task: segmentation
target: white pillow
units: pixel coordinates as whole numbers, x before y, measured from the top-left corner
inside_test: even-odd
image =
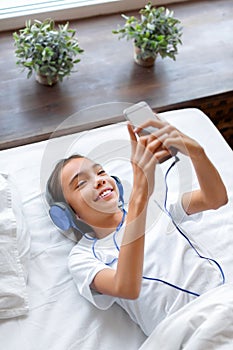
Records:
[[[19,194],[16,187],[11,179],[9,175],[0,173],[0,319],[20,316],[25,315],[28,311],[27,278],[27,263],[29,258],[30,240],[30,236],[23,216],[22,205]]]

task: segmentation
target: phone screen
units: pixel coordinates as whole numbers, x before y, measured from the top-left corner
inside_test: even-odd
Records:
[[[146,102],[143,101],[138,103],[131,106],[123,111],[124,117],[128,120],[136,127],[140,126],[148,120],[155,119],[159,119]],[[144,129],[140,132],[139,136],[143,135],[147,135],[156,131],[158,129],[156,128],[151,126]],[[160,161],[161,163],[168,159],[173,155],[176,155],[177,151],[174,147],[170,147],[171,154]]]
[[[142,101],[124,110],[123,113],[126,119],[130,121],[135,127],[139,126],[147,121],[147,120],[152,119],[157,119],[157,117],[154,113],[150,107],[146,102]],[[153,132],[157,129],[153,127],[149,127],[145,129],[144,128],[142,134],[148,134]]]

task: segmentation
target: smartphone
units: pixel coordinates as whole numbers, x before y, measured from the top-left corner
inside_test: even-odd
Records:
[[[146,102],[142,101],[129,107],[123,111],[124,117],[132,123],[136,128],[145,122],[150,119],[159,119]],[[143,129],[140,134],[141,135],[145,135],[154,132],[157,128],[152,127],[148,127],[148,128]]]
[[[124,110],[123,113],[124,117],[129,121],[136,127],[140,126],[142,124],[148,120],[151,119],[164,120],[159,118],[158,118],[147,103],[143,101],[140,102],[129,107]],[[157,128],[151,126],[146,128],[141,131],[139,136],[144,135],[148,135],[149,133],[153,133]],[[160,163],[164,162],[165,160],[169,159],[177,153],[177,149],[173,147],[172,147],[168,149],[171,153],[171,154],[164,158],[160,160]],[[160,147],[163,148],[163,146]]]

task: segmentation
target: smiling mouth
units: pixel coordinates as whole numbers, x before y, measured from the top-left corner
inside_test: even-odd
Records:
[[[96,201],[100,200],[101,199],[107,198],[113,191],[113,189],[109,189],[111,188],[107,189],[106,189],[101,192],[97,197],[95,200]]]

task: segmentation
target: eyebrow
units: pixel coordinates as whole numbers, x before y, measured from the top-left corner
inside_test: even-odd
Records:
[[[69,183],[69,187],[71,187],[74,181],[79,177],[84,174],[86,173],[82,171],[77,173],[72,177],[72,178]],[[100,167],[102,166],[98,163],[94,163],[91,168],[94,169],[98,167]]]

